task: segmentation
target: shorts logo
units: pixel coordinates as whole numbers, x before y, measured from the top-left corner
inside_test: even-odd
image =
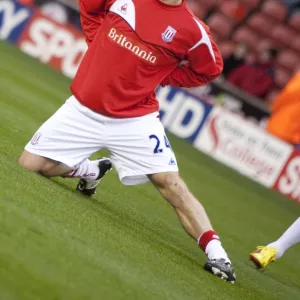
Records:
[[[177,32],[173,27],[169,26],[168,26],[164,33],[162,33],[162,38],[164,41],[169,43],[173,41],[173,39]]]
[[[176,165],[176,163],[174,159],[172,157],[169,163],[169,165]]]
[[[32,137],[31,142],[31,144],[34,145],[38,144],[39,141],[42,135],[42,133],[38,132]]]

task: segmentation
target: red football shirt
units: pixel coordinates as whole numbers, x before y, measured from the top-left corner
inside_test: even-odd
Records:
[[[191,87],[204,85],[216,78],[222,71],[223,63],[220,51],[212,39],[208,27],[194,16],[183,0],[182,4],[175,6],[166,5],[159,0],[80,0],[80,8],[82,25],[89,46],[71,86],[72,92],[83,105],[100,114],[120,118],[137,117],[157,111],[159,107],[154,90],[160,85],[164,86],[169,85],[176,87]]]

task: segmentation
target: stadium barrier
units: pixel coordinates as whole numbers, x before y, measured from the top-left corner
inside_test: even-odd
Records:
[[[239,89],[232,85],[226,82],[222,78],[218,78],[218,79],[209,84],[208,84],[203,87],[189,89],[188,91],[197,97],[204,98],[211,102],[215,104],[220,102],[226,108],[247,119],[255,123],[261,127],[261,128],[265,128],[266,122],[270,115],[270,110],[264,102],[260,99],[251,95],[246,94]]]
[[[234,113],[219,105],[217,101],[207,101],[207,97],[196,97],[186,91],[168,87],[157,89],[157,95],[160,102],[160,109],[161,119],[166,129],[173,134],[192,143],[194,147],[251,179],[267,187],[275,190],[295,201],[300,203],[300,152],[295,151],[292,146],[267,133],[256,124],[239,115]],[[70,78],[73,78],[87,48],[83,34],[69,25],[62,25],[43,15],[37,10],[33,10],[20,4],[14,0],[1,0],[0,5],[0,39],[9,41],[15,44],[25,53],[55,68]]]

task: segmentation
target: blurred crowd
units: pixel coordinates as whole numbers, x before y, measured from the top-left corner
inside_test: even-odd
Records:
[[[232,84],[250,94],[258,97],[267,103],[271,103],[297,70],[300,69],[300,0],[214,0],[210,1],[202,0],[187,0],[190,6],[197,16],[203,20],[210,26],[212,34],[220,47],[225,61],[224,77]]]
[[[237,0],[222,0],[222,2],[230,2],[235,4],[236,8],[235,7],[234,17],[240,20],[243,18],[245,11],[245,5],[243,5],[249,1]],[[300,0],[277,0],[281,3],[287,8],[288,12],[288,16],[291,16],[292,14],[300,11]],[[197,15],[202,15],[202,9],[201,7],[203,3],[202,2],[204,1],[194,0],[186,0],[189,6],[194,12]],[[214,2],[218,5],[220,1],[216,1],[212,0],[213,1],[206,1],[209,2]],[[255,0],[252,2],[256,2]]]

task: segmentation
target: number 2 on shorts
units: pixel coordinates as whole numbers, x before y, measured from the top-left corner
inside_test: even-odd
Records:
[[[153,154],[161,153],[164,151],[162,150],[164,149],[160,148],[160,142],[159,138],[155,135],[151,135],[150,134],[149,139],[155,139],[156,141],[156,145],[153,152],[155,153]],[[166,136],[164,136],[165,147],[168,148],[172,149],[168,140]]]

